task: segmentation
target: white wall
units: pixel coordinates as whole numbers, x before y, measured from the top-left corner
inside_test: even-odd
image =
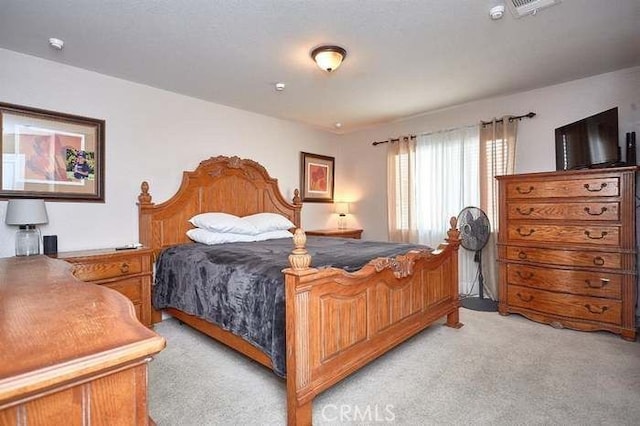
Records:
[[[342,136],[338,136],[300,125],[164,91],[6,50],[0,49],[0,101],[97,118],[106,119],[106,200],[105,204],[47,202],[50,223],[41,227],[43,234],[58,234],[60,251],[114,246],[137,240],[137,211],[135,203],[141,180],[149,180],[154,201],[161,202],[175,192],[181,179],[180,171],[194,169],[202,159],[218,155],[235,155],[259,161],[277,178],[287,199],[299,184],[299,151],[306,151],[336,157],[336,200],[353,201],[349,225],[364,227],[364,238],[386,240],[386,146],[371,147],[371,142],[405,134],[426,132],[465,125],[508,114],[538,113],[537,118],[520,121],[516,170],[521,173],[555,169],[553,130],[557,127],[615,106],[619,106],[621,138],[628,131],[640,132],[640,67],[632,68],[513,95],[484,100]],[[307,203],[303,209],[303,226],[308,229],[335,225],[336,215],[331,213],[331,204]],[[0,257],[13,256],[15,229],[0,221]],[[0,219],[5,217],[6,202],[0,202]]]
[[[59,251],[111,247],[138,240],[136,201],[142,179],[150,181],[150,192],[156,202],[163,201],[177,190],[181,179],[181,171],[194,169],[202,159],[219,155],[234,155],[258,161],[278,180],[286,198],[291,199],[294,189],[299,186],[299,152],[304,151],[333,156],[337,152],[336,136],[301,125],[215,104],[57,63],[0,49],[0,101],[106,120],[105,203],[46,202],[50,224],[41,226],[42,234],[57,234]],[[302,225],[308,229],[325,226],[331,205],[306,203],[302,212]],[[4,224],[6,202],[0,202],[0,257],[14,256],[15,228]]]
[[[507,96],[483,100],[346,135],[340,139],[339,155],[342,161],[337,171],[344,179],[341,183],[340,189],[346,201],[355,201],[354,213],[349,219],[352,225],[360,225],[364,230],[363,239],[387,240],[386,209],[386,145],[372,146],[371,142],[409,134],[416,134],[467,125],[508,114],[519,115],[532,111],[538,114],[535,118],[521,120],[519,126],[516,159],[516,172],[521,173],[555,170],[555,128],[616,106],[620,109],[619,114],[621,145],[626,132],[635,131],[640,137],[640,66]]]

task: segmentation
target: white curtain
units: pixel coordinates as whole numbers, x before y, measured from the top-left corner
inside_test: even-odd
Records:
[[[416,141],[409,136],[405,136],[394,142],[389,142],[387,157],[388,233],[390,242],[417,242],[417,229],[415,209],[415,193],[416,189],[415,174]]]
[[[498,220],[499,216],[498,183],[495,176],[514,174],[517,131],[517,120],[509,116],[505,116],[500,119],[494,119],[490,122],[482,124],[480,131],[480,151],[485,154],[480,156],[480,180],[483,184],[480,189],[481,195],[481,208],[486,212],[491,224],[491,234],[489,242],[483,252],[483,272],[485,288],[490,298],[498,301],[498,280],[496,260],[497,256],[497,244]]]
[[[433,247],[444,241],[450,217],[457,216],[465,206],[480,206],[479,157],[479,125],[467,127],[418,136],[417,140],[415,168],[416,178],[416,209],[418,242]],[[477,274],[479,266],[473,260],[474,253],[460,248],[460,293],[465,294],[477,294],[478,290]]]

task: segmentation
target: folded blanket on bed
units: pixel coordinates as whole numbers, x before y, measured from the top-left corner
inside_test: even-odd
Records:
[[[293,247],[291,238],[284,238],[258,242],[245,242],[210,245],[195,243],[167,248],[160,255],[156,263],[156,274],[152,297],[155,308],[162,309],[170,307],[204,319],[243,338],[270,356],[275,373],[284,378],[286,370],[285,316],[284,276],[281,270],[288,267],[288,257]],[[316,268],[334,267],[353,272],[358,270],[371,260],[378,257],[392,257],[414,249],[426,249],[426,246],[366,241],[340,238],[308,237],[306,248],[312,256],[312,266]]]

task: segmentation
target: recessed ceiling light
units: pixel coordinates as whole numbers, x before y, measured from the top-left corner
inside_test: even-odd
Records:
[[[50,46],[58,50],[62,50],[64,46],[64,41],[60,39],[56,38],[49,38],[49,40],[48,41]]]
[[[341,122],[337,122],[334,124],[335,128],[339,128],[338,129],[342,127],[342,123]]]
[[[275,90],[278,91],[283,91],[285,89],[286,85],[285,83],[281,82],[275,84]]]

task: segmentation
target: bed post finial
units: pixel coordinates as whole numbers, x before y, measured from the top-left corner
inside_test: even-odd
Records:
[[[296,188],[294,191],[294,196],[292,202],[296,205],[302,204],[301,200],[300,195],[299,189]]]
[[[149,193],[149,185],[147,181],[143,181],[141,185],[141,192],[138,197],[138,202],[140,205],[147,204],[151,204],[152,197]]]
[[[452,243],[459,244],[460,240],[460,233],[458,229],[457,228],[457,218],[454,216],[450,218],[450,224],[451,228],[447,231],[448,239],[447,237],[447,242]]]
[[[296,270],[300,270],[309,269],[311,262],[311,257],[305,247],[306,241],[306,235],[301,228],[297,228],[294,233],[293,240],[294,246],[295,248],[289,256],[289,262],[292,269]]]

